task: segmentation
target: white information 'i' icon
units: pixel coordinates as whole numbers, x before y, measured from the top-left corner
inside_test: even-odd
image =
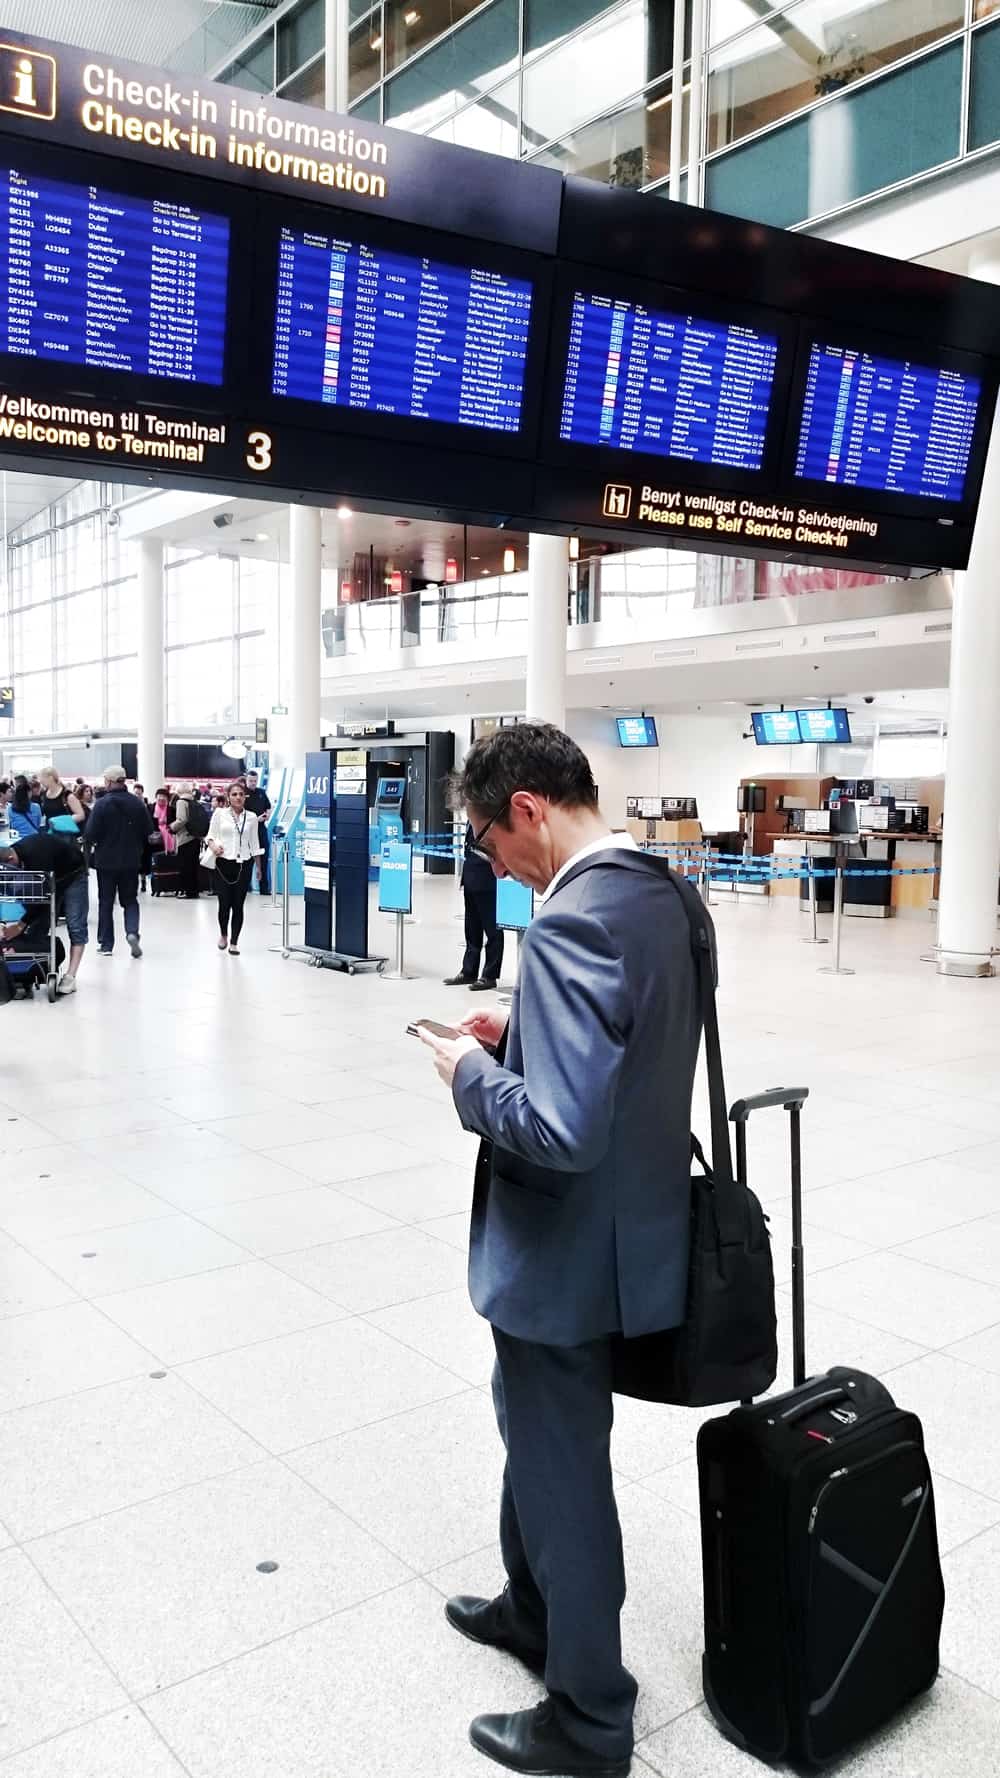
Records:
[[[30,59],[24,58],[18,63],[15,73],[15,81],[14,102],[20,106],[36,109],[38,104],[35,95],[35,77],[33,64]]]

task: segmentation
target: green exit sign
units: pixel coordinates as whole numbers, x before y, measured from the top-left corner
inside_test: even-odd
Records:
[[[286,716],[288,713],[288,707],[279,704],[271,707],[271,714],[278,716]]]

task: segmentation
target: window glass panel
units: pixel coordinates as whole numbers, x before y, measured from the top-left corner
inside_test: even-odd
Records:
[[[368,20],[351,31],[349,41],[348,103],[368,90],[382,76],[382,52],[383,42],[381,9],[373,12]]]
[[[828,104],[734,152],[710,162],[706,169],[706,205],[783,227],[832,210],[955,158],[958,154],[962,45],[956,43],[871,85]]]
[[[760,29],[751,32],[712,55],[709,82],[708,151],[734,142],[800,110],[817,99],[849,85],[919,50],[962,25],[964,0],[834,0],[804,0]]]
[[[632,0],[603,17],[591,28],[523,69],[524,152],[566,135],[579,124],[605,113],[670,69],[669,43],[663,56],[657,32],[650,24],[651,0]]]
[[[116,585],[109,585],[107,592],[107,646],[110,655],[130,653],[138,649],[138,609],[139,589],[136,579],[127,579]]]
[[[208,644],[170,650],[167,654],[167,726],[193,727],[203,723],[224,724],[234,720],[233,678],[233,643],[229,638]]]
[[[718,0],[711,0],[709,15],[709,43],[713,46],[760,22],[761,18],[771,11],[778,12],[781,5],[770,7],[765,0]]]
[[[277,79],[283,81],[324,48],[325,37],[324,0],[302,0],[302,3],[277,22]]]
[[[243,56],[234,62],[218,77],[222,82],[256,92],[270,94],[274,89],[274,38],[272,29]]]
[[[59,600],[55,606],[56,632],[56,659],[61,663],[70,664],[102,658],[104,650],[102,631],[102,589],[97,587],[71,598]]]
[[[272,678],[272,665],[264,636],[243,637],[239,643],[239,704],[237,721],[250,721],[269,713],[272,703],[277,701],[277,684]]]
[[[103,663],[99,661],[82,666],[65,668],[56,672],[56,725],[63,729],[82,727],[100,727],[104,724],[103,703]]]
[[[350,23],[354,24],[372,10],[371,0],[350,0],[349,17]]]
[[[672,103],[670,91],[661,87],[653,90],[635,104],[609,118],[587,126],[544,151],[536,160],[564,172],[590,178],[615,187],[637,189],[668,175]],[[688,92],[684,92],[683,140],[688,130]]]
[[[969,124],[969,149],[976,149],[1000,139],[1000,25],[995,25],[974,34],[972,41],[972,77]]]
[[[15,726],[19,733],[41,733],[50,732],[54,729],[53,694],[53,673],[49,670],[14,676],[15,706]]]
[[[400,66],[454,26],[482,4],[482,0],[387,0],[385,8],[385,55],[387,71]]]
[[[381,89],[379,88],[367,98],[355,104],[350,107],[350,114],[357,118],[369,121],[379,122],[381,118]]]
[[[307,68],[301,71],[281,88],[280,96],[284,99],[312,106],[323,107],[325,103],[325,59],[321,57]]]
[[[116,726],[134,727],[137,719],[139,693],[138,686],[138,659],[136,654],[122,658],[107,663],[107,695],[108,701],[107,722],[109,727]],[[148,793],[154,787],[147,787]]]
[[[609,0],[524,0],[524,44],[525,54],[545,48],[573,32],[607,9]],[[669,4],[664,4],[664,10],[670,10]]]
[[[426,132],[454,110],[496,84],[516,66],[518,50],[518,0],[497,0],[490,6],[386,84],[385,92],[385,118],[401,127]]]
[[[168,567],[165,582],[165,625],[167,646],[171,647],[214,637],[231,636],[233,624],[233,590],[232,563],[213,556],[196,555],[178,562],[175,555]]]
[[[517,108],[517,80],[498,88],[478,104],[466,108],[437,127],[432,133],[438,139],[513,158],[518,155]]]

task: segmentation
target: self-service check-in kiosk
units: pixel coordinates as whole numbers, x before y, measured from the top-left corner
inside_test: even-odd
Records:
[[[389,842],[400,840],[404,835],[404,800],[407,788],[406,776],[380,772],[376,785],[374,800],[370,821],[369,863],[372,881],[378,878],[383,846]]]

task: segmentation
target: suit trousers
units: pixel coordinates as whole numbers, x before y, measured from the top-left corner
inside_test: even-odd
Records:
[[[114,945],[114,909],[116,894],[123,910],[125,930],[128,937],[138,937],[140,924],[138,898],[139,869],[123,870],[97,868],[98,894],[98,943],[101,950],[111,951]]]
[[[498,980],[503,959],[504,936],[497,926],[495,883],[490,889],[480,891],[464,888],[465,926],[466,946],[461,973],[469,982],[479,978],[480,956],[485,938],[485,960],[482,971],[483,978],[494,983]]]
[[[636,1682],[621,1662],[620,1615],[626,1592],[621,1534],[611,1475],[610,1435],[613,1416],[610,1339],[601,1339],[574,1347],[554,1347],[516,1339],[493,1327],[496,1356],[492,1388],[497,1421],[507,1454],[501,1495],[500,1542],[509,1583],[504,1620],[528,1645],[547,1645],[545,1683],[561,1728],[583,1749],[614,1762],[631,1756]]]

